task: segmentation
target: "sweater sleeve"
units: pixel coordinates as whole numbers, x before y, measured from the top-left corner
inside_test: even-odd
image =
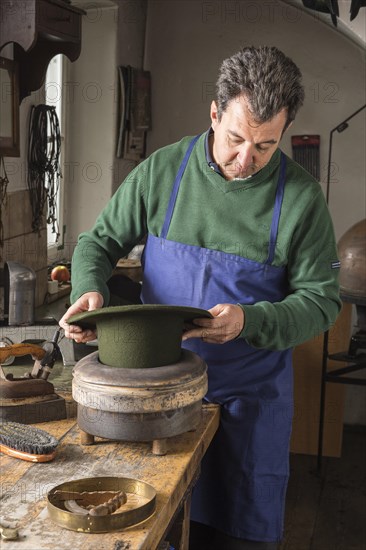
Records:
[[[240,304],[245,314],[245,324],[241,335],[251,346],[276,350],[293,347],[316,336],[331,327],[334,323],[341,309],[341,301],[339,295],[339,265],[332,221],[321,189],[304,212],[294,232],[288,256],[287,270],[290,290],[288,296],[280,302],[272,303],[264,301],[251,305]]]
[[[139,243],[146,233],[146,222],[144,197],[145,193],[144,189],[146,168],[145,163],[142,163],[131,172],[101,213],[98,217],[94,226],[91,230],[80,234],[72,259],[72,283],[71,302],[75,301],[83,294],[90,291],[100,292],[104,298],[104,304],[107,305],[110,297],[107,283],[118,260],[129,253],[134,246]]]

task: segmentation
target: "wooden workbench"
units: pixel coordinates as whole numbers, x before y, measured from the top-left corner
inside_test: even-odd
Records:
[[[117,550],[156,550],[162,541],[168,540],[175,550],[184,550],[188,548],[188,521],[190,493],[199,472],[200,463],[217,429],[219,420],[219,407],[214,405],[204,405],[201,424],[197,430],[171,438],[166,456],[152,455],[151,443],[129,443],[97,439],[93,446],[80,446],[80,434],[75,418],[46,423],[37,426],[56,436],[60,441],[56,458],[50,463],[30,463],[0,454],[1,488],[0,523],[6,527],[17,527],[20,538],[16,541],[0,541],[0,546],[8,549],[27,550],[51,549],[56,550]],[[48,515],[46,496],[53,487],[69,480],[98,476],[115,476],[136,478],[153,485],[157,492],[156,509],[152,516],[140,524],[121,531],[102,534],[88,534],[64,529],[53,522]]]

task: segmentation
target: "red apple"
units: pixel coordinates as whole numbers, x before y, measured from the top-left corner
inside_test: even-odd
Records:
[[[50,277],[51,277],[51,280],[58,281],[59,283],[64,282],[68,282],[70,279],[70,273],[67,267],[62,265],[57,265],[59,266],[56,266],[52,269]]]

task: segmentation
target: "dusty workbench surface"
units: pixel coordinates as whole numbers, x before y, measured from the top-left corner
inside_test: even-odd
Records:
[[[36,425],[56,436],[60,441],[56,458],[50,463],[31,463],[0,454],[1,488],[0,523],[7,527],[16,527],[19,531],[19,539],[15,541],[3,541],[0,546],[9,549],[38,550],[42,549],[63,550],[110,550],[153,550],[157,548],[195,480],[198,472],[201,460],[217,429],[219,420],[219,406],[204,404],[200,426],[196,430],[168,439],[168,453],[164,456],[154,456],[150,443],[117,442],[98,438],[93,446],[81,446],[80,433],[75,418]],[[96,476],[117,476],[139,479],[152,485],[157,492],[155,513],[144,522],[117,532],[102,534],[86,534],[65,529],[54,523],[48,515],[46,496],[53,487],[67,481]]]

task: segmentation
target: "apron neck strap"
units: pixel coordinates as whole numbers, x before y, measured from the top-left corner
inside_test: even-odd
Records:
[[[200,136],[200,134],[192,139],[190,143],[180,166],[174,182],[165,218],[161,233],[161,238],[165,239],[167,235],[169,228],[175,205],[180,185],[181,180],[186,167],[190,156],[194,146]]]
[[[279,222],[283,198],[285,185],[286,165],[286,157],[283,152],[281,152],[280,167],[279,177],[278,179],[277,186],[274,209],[272,219],[270,234],[269,246],[268,253],[268,257],[265,263],[268,264],[272,264],[274,257],[278,231]]]

